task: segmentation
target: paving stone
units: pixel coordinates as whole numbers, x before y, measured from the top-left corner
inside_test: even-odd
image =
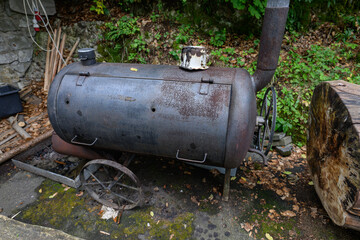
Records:
[[[292,141],[291,136],[287,136],[281,139],[279,140],[281,141],[274,141],[272,145],[273,146],[285,146],[291,143],[292,143]]]
[[[286,136],[286,134],[282,132],[278,133],[274,133],[273,137],[273,141],[278,141]]]
[[[278,153],[282,156],[284,157],[292,155],[291,154],[292,148],[293,148],[292,144],[289,144],[283,147],[281,146],[278,146],[275,148]]]

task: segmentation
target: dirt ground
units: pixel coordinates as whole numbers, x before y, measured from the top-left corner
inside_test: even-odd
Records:
[[[274,153],[267,168],[257,161],[255,156],[247,157],[247,161],[237,171],[236,176],[232,177],[229,203],[222,201],[221,195],[224,176],[216,171],[203,169],[170,159],[148,156],[136,156],[129,167],[141,181],[144,193],[144,200],[142,206],[123,212],[120,224],[115,223],[114,219],[102,220],[101,205],[91,199],[83,189],[73,189],[66,186],[34,175],[16,168],[10,162],[0,165],[0,207],[3,215],[10,216],[19,213],[14,219],[24,222],[58,229],[75,236],[87,239],[359,239],[360,233],[334,225],[324,211],[308,176],[306,162],[303,149],[295,149],[291,157],[283,158]],[[51,148],[38,152],[35,157],[47,156]]]

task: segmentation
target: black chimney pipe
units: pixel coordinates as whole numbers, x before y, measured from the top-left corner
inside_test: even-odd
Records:
[[[256,92],[260,90],[266,86],[271,80],[275,72],[277,66],[280,53],[280,50],[283,37],[289,8],[289,4],[290,0],[268,0],[262,27],[262,32],[260,40],[260,46],[258,59],[257,66],[256,70],[253,76],[254,87]]]

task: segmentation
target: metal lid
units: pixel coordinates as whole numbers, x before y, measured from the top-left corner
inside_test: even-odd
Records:
[[[96,63],[95,57],[95,52],[93,48],[82,48],[78,50],[78,54],[80,59],[82,63],[82,64],[87,66]]]

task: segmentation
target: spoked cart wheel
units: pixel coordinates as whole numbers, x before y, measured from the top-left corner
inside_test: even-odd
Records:
[[[98,159],[96,160],[92,160],[85,164],[80,174],[80,180],[83,186],[93,199],[106,206],[116,209],[123,209],[128,210],[140,205],[142,198],[142,191],[140,182],[134,173],[127,168],[117,162],[103,159]]]
[[[266,91],[262,103],[259,116],[257,118],[258,131],[257,132],[255,143],[257,149],[264,153],[265,157],[269,152],[272,145],[275,128],[277,108],[276,96],[276,92],[274,87],[269,87]]]

